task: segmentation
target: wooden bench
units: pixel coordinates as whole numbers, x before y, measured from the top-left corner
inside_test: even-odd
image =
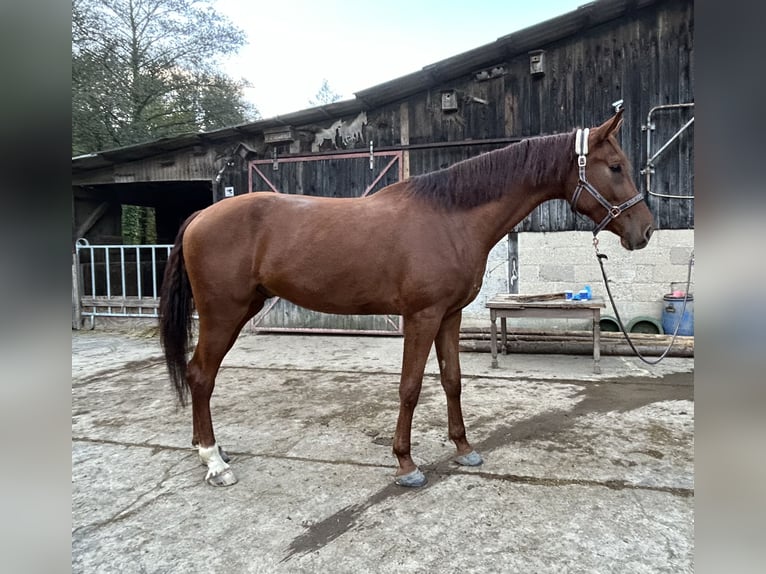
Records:
[[[590,300],[567,300],[562,297],[554,299],[542,300],[536,300],[530,296],[507,294],[497,294],[485,304],[490,311],[491,327],[490,345],[492,357],[492,368],[498,368],[497,353],[497,318],[501,318],[501,351],[503,355],[507,355],[507,318],[518,318],[522,317],[539,318],[592,318],[594,373],[600,374],[600,310],[606,306],[602,297],[594,297]]]

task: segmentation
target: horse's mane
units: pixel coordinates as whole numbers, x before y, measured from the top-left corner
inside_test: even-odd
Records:
[[[502,148],[461,161],[447,168],[409,178],[408,192],[444,209],[456,210],[468,209],[498,199],[515,184],[538,185],[547,181],[563,180],[575,164],[574,149],[574,133],[562,134],[525,139]]]

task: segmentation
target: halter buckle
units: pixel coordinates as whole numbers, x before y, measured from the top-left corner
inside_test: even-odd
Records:
[[[587,162],[587,159],[585,155],[579,155],[578,158],[578,166],[581,167],[585,167]]]

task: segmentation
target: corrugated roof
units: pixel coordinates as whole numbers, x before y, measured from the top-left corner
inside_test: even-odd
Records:
[[[123,162],[137,160],[198,145],[234,139],[240,136],[260,133],[267,129],[286,125],[297,126],[346,116],[402,99],[442,83],[536,49],[617,18],[632,10],[654,4],[662,0],[598,0],[580,6],[575,10],[502,37],[490,43],[427,66],[421,70],[357,92],[354,98],[243,124],[206,132],[185,134],[134,145],[83,155],[72,158],[73,172],[96,169]]]

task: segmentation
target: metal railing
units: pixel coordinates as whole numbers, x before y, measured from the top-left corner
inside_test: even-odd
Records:
[[[129,317],[133,318],[158,317],[160,287],[165,267],[172,245],[92,245],[85,239],[81,238],[76,241],[73,265],[73,328],[80,328],[84,319],[89,318],[93,327],[96,317]]]
[[[647,157],[646,162],[640,173],[645,176],[645,187],[648,194],[656,197],[672,199],[694,199],[694,194],[686,195],[679,195],[664,193],[658,193],[652,190],[651,185],[652,176],[656,170],[656,161],[662,153],[694,123],[694,115],[689,119],[663,144],[655,151],[653,151],[652,144],[652,133],[656,128],[656,124],[652,120],[653,114],[664,110],[688,108],[693,110],[694,106],[694,101],[689,103],[666,104],[656,106],[650,109],[647,116],[647,123],[640,128],[646,132],[646,139]]]

